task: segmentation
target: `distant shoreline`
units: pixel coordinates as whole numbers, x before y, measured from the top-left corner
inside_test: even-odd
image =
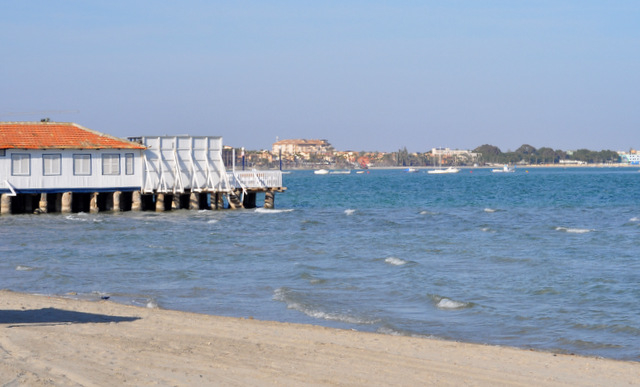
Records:
[[[530,168],[562,168],[566,169],[571,168],[635,168],[640,169],[640,165],[620,164],[586,164],[582,165],[572,164],[533,164],[529,165],[516,165],[516,170]],[[438,169],[438,166],[374,166],[367,168],[370,170],[405,170],[409,168],[414,168],[420,170]],[[323,169],[334,170],[366,170],[368,169],[356,168],[337,167],[327,166],[311,168],[294,168],[282,169],[286,171],[298,171]],[[496,164],[492,165],[472,166],[455,166],[456,168],[465,169],[493,169],[501,167],[506,164]]]

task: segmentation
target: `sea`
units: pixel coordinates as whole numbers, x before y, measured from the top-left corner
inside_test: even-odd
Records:
[[[312,171],[291,171],[283,176],[286,192],[275,194],[275,209],[247,209],[243,210],[50,214],[0,216],[0,287],[15,291],[90,300],[108,299],[119,303],[216,315],[307,324],[386,334],[442,339],[640,362],[640,174],[638,168],[521,168],[514,173],[493,173],[488,169],[464,169],[457,174],[408,173],[401,169],[354,171],[348,174],[315,175]]]

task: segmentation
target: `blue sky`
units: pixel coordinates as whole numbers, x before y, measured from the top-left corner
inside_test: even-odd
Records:
[[[224,136],[224,144],[251,149],[269,149],[276,138],[325,138],[339,150],[395,151],[402,147],[421,152],[438,146],[467,149],[490,143],[507,152],[523,144],[567,150],[582,148],[624,150],[640,145],[640,1],[577,1],[463,1],[123,1],[2,1],[0,20],[1,77],[0,121],[38,120],[45,116],[57,121],[70,121],[117,136],[180,134]],[[47,112],[26,115],[20,112]]]

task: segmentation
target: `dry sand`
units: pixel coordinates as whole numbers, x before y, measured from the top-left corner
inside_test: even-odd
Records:
[[[640,363],[556,354],[501,347],[367,333],[304,325],[221,317],[122,305],[107,301],[92,302],[0,291],[0,386],[105,386],[128,385],[134,386],[257,385],[390,385],[561,386],[626,386],[640,384]]]

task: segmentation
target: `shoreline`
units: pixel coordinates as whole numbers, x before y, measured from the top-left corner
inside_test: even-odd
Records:
[[[317,326],[208,315],[120,304],[106,300],[89,301],[0,290],[0,344],[2,360],[0,364],[0,382],[4,385],[138,385],[149,384],[172,385],[390,385],[534,385],[549,386],[572,385],[630,385],[638,382],[640,363],[522,349],[345,330]]]

